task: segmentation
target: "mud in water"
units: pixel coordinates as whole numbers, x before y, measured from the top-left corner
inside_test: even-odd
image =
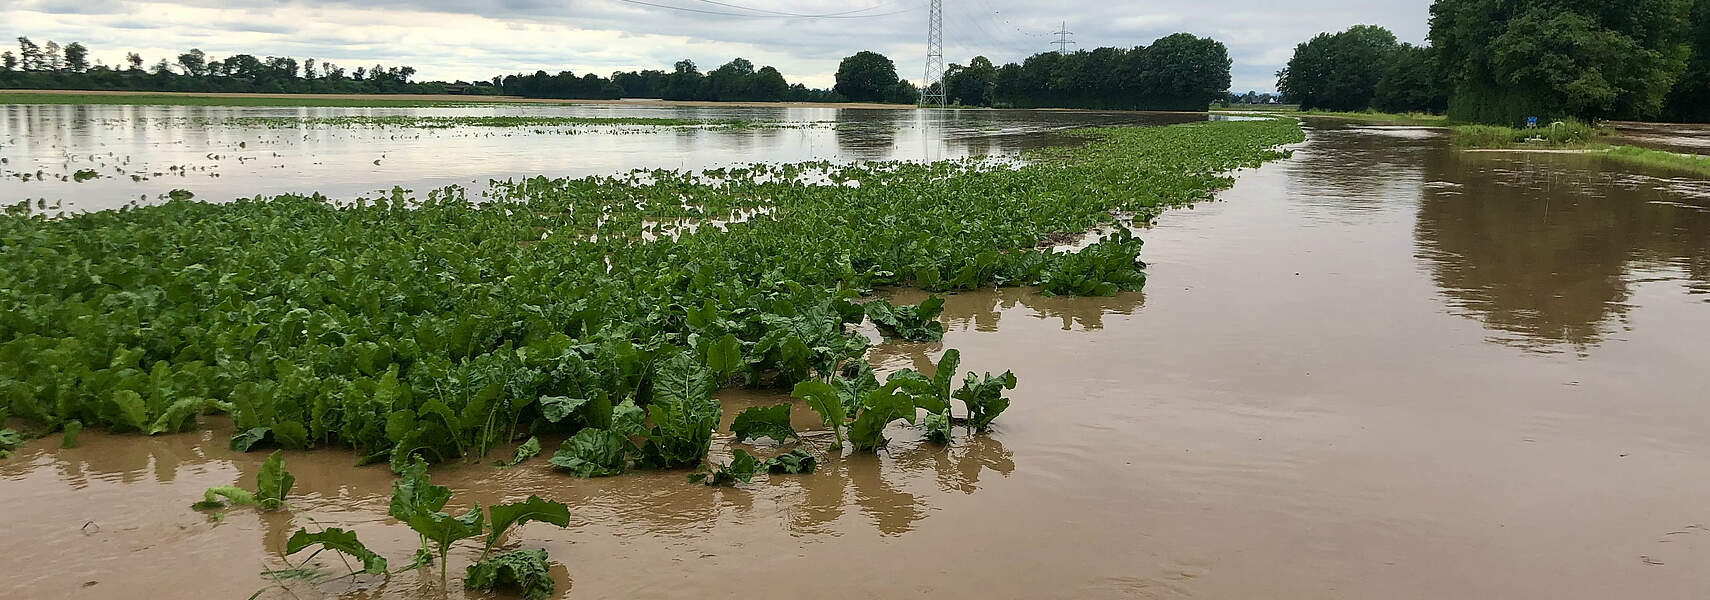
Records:
[[[923,368],[949,347],[961,349],[963,370],[1015,370],[1021,385],[991,433],[937,448],[897,425],[884,455],[827,458],[813,475],[757,477],[754,483],[721,490],[683,483],[681,471],[581,480],[554,474],[540,458],[508,471],[476,464],[436,470],[433,479],[454,489],[453,509],[540,494],[568,502],[574,515],[568,530],[533,523],[512,534],[507,545],[550,550],[560,593],[572,598],[1383,598],[1703,598],[1710,594],[1710,358],[1710,197],[1704,181],[1622,167],[1587,156],[1453,152],[1436,130],[1322,125],[1292,158],[1243,173],[1219,201],[1165,214],[1146,239],[1147,291],[1110,298],[1053,298],[1014,288],[950,296],[943,343],[880,345],[872,358],[883,369]],[[413,533],[384,516],[392,477],[384,465],[356,468],[347,451],[297,452],[286,457],[297,479],[294,514],[233,509],[216,523],[188,508],[206,486],[251,482],[264,455],[227,452],[228,422],[215,418],[210,432],[153,438],[83,433],[80,448],[59,451],[57,436],[32,442],[0,466],[8,550],[0,554],[0,598],[244,597],[267,584],[258,571],[285,567],[275,554],[295,527],[346,526],[400,565],[417,543]],[[263,597],[439,598],[438,573],[410,573],[270,591]],[[776,394],[722,391],[727,422],[740,407],[783,400]],[[478,548],[469,543],[451,556],[452,587]],[[813,413],[797,407],[797,428],[813,429]],[[712,455],[725,461],[731,446],[721,440]]]

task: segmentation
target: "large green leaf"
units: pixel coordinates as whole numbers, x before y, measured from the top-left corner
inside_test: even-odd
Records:
[[[394,487],[389,506],[388,515],[401,521],[406,521],[418,514],[440,511],[450,499],[451,495],[449,488],[430,484],[426,461],[418,457],[400,471],[398,479],[394,481]]]
[[[557,423],[562,421],[572,415],[585,404],[589,402],[589,398],[574,398],[559,396],[541,396],[539,400],[543,417],[550,422]]]
[[[284,506],[285,499],[295,480],[294,476],[285,469],[282,451],[275,451],[261,466],[257,474],[257,489],[256,498],[264,509],[276,509]]]
[[[883,435],[884,428],[891,422],[901,419],[913,423],[916,405],[909,395],[894,391],[888,386],[870,393],[863,399],[863,409],[849,427],[849,438],[856,451],[875,451],[885,446],[889,442]]]
[[[834,432],[834,448],[841,447],[843,436],[842,429],[847,418],[838,390],[830,385],[819,381],[804,381],[796,385],[792,392],[792,396],[803,399],[811,409],[818,413],[823,424]]]
[[[353,557],[362,563],[364,572],[371,574],[383,574],[387,572],[387,560],[369,549],[359,541],[356,533],[339,528],[329,528],[312,534],[305,529],[298,529],[287,541],[286,555],[293,555],[308,547],[316,545]]]
[[[537,436],[531,436],[522,444],[517,449],[513,458],[495,463],[498,466],[506,468],[513,467],[537,455],[542,451],[542,446]]]
[[[804,450],[798,448],[784,454],[766,460],[761,464],[765,471],[772,473],[801,474],[812,473],[816,467],[817,461],[813,455]]]
[[[986,430],[992,421],[1009,406],[1009,399],[1003,396],[1004,390],[1014,389],[1017,382],[1015,376],[1007,371],[997,377],[988,372],[981,378],[977,379],[974,373],[968,373],[962,387],[954,393],[955,397],[962,400],[968,407],[970,424],[980,430]]]
[[[490,551],[503,536],[510,527],[533,521],[549,523],[562,528],[567,526],[570,516],[567,506],[562,503],[544,500],[531,494],[524,502],[494,505],[489,508],[490,529],[486,541],[486,550]]]
[[[744,367],[745,361],[742,355],[740,342],[734,334],[726,334],[712,342],[707,346],[706,362],[709,369],[722,378],[728,378],[737,373]]]
[[[592,428],[584,428],[575,435],[565,440],[560,449],[548,460],[552,465],[565,470],[575,477],[601,477],[621,474],[625,467],[627,453],[632,446],[628,439],[614,432]]]
[[[526,549],[504,553],[472,564],[466,570],[464,584],[467,589],[495,590],[501,587],[515,588],[524,600],[546,600],[553,597],[555,584],[551,577],[546,550]]]
[[[773,406],[755,406],[742,410],[734,419],[730,429],[739,442],[767,437],[778,443],[798,437],[790,422],[790,403],[781,403]]]
[[[761,469],[761,463],[752,454],[737,448],[733,453],[733,459],[729,465],[715,465],[709,469],[705,468],[688,476],[688,482],[699,482],[709,486],[733,485],[738,482],[746,483],[750,482],[754,474]]]

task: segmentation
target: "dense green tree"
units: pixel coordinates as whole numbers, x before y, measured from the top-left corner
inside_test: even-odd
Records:
[[[18,61],[15,55],[10,51],[0,52],[0,69],[9,72],[14,71],[17,67]]]
[[[1447,95],[1433,48],[1402,44],[1388,61],[1376,86],[1373,107],[1388,112],[1423,112],[1440,113],[1447,109]]]
[[[87,71],[90,65],[88,59],[87,48],[78,42],[72,42],[63,48],[66,69],[71,72],[76,73],[82,73]]]
[[[1665,106],[1665,115],[1670,119],[1683,121],[1710,122],[1710,0],[1698,0],[1695,4],[1689,20],[1692,26],[1689,38],[1691,54],[1684,72],[1670,93]]]
[[[952,65],[947,69],[944,78],[944,86],[948,102],[968,106],[991,106],[994,99],[998,69],[985,56],[977,56],[970,61],[968,66]]]
[[[1322,33],[1297,46],[1292,57],[1285,68],[1278,72],[1278,90],[1306,110],[1360,111],[1370,107],[1385,68],[1399,47],[1393,33],[1381,27],[1369,25],[1357,25],[1339,33]]]
[[[894,97],[899,80],[893,62],[882,54],[870,51],[861,51],[842,60],[836,73],[834,90],[851,101],[862,102],[880,102]]]
[[[1007,64],[996,69],[991,76],[993,104],[1017,107],[1060,107],[1073,108],[1203,110],[1223,97],[1229,85],[1231,64],[1225,45],[1210,38],[1201,38],[1188,34],[1176,34],[1155,40],[1151,46],[1126,49],[1105,47],[1070,53],[1041,53],[1029,57],[1019,64]]]
[[[1598,118],[1651,118],[1660,114],[1664,99],[1684,71],[1690,50],[1685,40],[1689,0],[1437,0],[1431,7],[1430,36],[1450,85],[1449,113],[1459,120],[1514,124],[1528,116]]]

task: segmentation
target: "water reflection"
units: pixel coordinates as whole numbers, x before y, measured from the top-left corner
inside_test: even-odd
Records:
[[[1696,184],[1670,175],[1604,164],[1601,158],[1558,154],[1456,152],[1445,149],[1427,154],[1423,163],[1431,182],[1421,189],[1416,228],[1417,254],[1456,311],[1481,320],[1499,343],[1545,352],[1566,348],[1583,355],[1616,331],[1626,328],[1635,289],[1643,281],[1683,281],[1689,293],[1703,293],[1710,284],[1710,202],[1687,193]]]
[[[74,211],[113,208],[134,200],[154,201],[174,188],[185,188],[207,202],[259,195],[320,192],[339,200],[399,187],[420,190],[466,184],[477,194],[488,180],[537,176],[580,176],[656,168],[696,170],[754,163],[786,163],[819,160],[932,160],[977,155],[1013,155],[1033,147],[1066,142],[1057,132],[1076,127],[1117,124],[1154,125],[1205,119],[1205,114],[1054,111],[867,109],[796,107],[712,107],[507,105],[413,108],[0,105],[0,194],[8,203],[31,197],[64,202]],[[785,127],[723,128],[575,127],[458,127],[422,129],[328,126],[266,127],[222,124],[226,119],[250,117],[326,117],[355,116],[487,116],[674,117],[692,119],[739,119],[783,123]],[[99,177],[80,182],[70,179],[78,170],[93,170]]]

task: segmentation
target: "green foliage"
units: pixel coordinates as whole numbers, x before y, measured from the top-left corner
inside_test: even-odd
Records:
[[[838,389],[829,384],[819,381],[806,381],[796,384],[791,396],[803,399],[806,404],[819,415],[823,424],[834,433],[835,438],[832,449],[841,448],[843,440],[843,427],[847,419],[847,413]]]
[[[1643,119],[1658,115],[1670,90],[1686,69],[1689,0],[1643,0],[1615,3],[1564,4],[1539,0],[1440,0],[1431,6],[1430,41],[1438,51],[1452,91],[1449,107],[1450,116],[1461,121],[1517,126],[1529,115],[1552,121],[1561,117]]]
[[[474,563],[467,568],[464,584],[467,589],[495,590],[502,587],[508,587],[517,590],[523,600],[546,600],[553,597],[555,584],[549,573],[548,556],[546,551],[541,549],[526,549],[508,552]]]
[[[764,437],[771,438],[774,442],[781,443],[789,439],[798,437],[790,422],[790,403],[783,403],[764,407],[759,406],[749,407],[738,414],[733,421],[730,429],[739,442],[758,439]]]
[[[1123,291],[1137,291],[1144,286],[1145,276],[1137,259],[1143,242],[1125,228],[1118,227],[1117,231],[1075,253],[1068,254],[1044,269],[1038,283],[1041,291],[1049,295],[1086,296],[1111,296]]]
[[[626,457],[633,447],[626,437],[615,432],[593,428],[585,428],[563,442],[562,447],[548,460],[551,464],[577,477],[601,477],[621,474],[626,467]]]
[[[507,461],[498,461],[495,465],[507,468],[515,466],[531,458],[540,454],[542,447],[538,437],[532,435],[522,444],[518,448],[513,458]]]
[[[849,427],[849,437],[855,451],[876,451],[884,447],[889,441],[883,435],[883,430],[889,423],[901,419],[914,423],[916,404],[910,395],[895,391],[892,386],[888,385],[883,388],[870,392],[862,400],[861,410]]]
[[[1467,148],[1505,148],[1522,146],[1571,147],[1583,147],[1609,135],[1606,130],[1574,119],[1568,119],[1529,129],[1484,125],[1457,125],[1452,128],[1454,145]]]
[[[257,474],[257,488],[256,499],[264,509],[273,510],[283,507],[287,495],[295,480],[294,476],[285,470],[282,451],[275,451],[261,466]]]
[[[253,492],[234,486],[216,486],[205,491],[203,500],[194,503],[191,507],[197,510],[205,510],[221,508],[227,505],[254,505],[266,510],[275,510],[285,507],[285,500],[295,480],[294,476],[285,469],[282,451],[275,451],[263,463],[257,472],[256,481],[257,490]]]
[[[861,51],[842,60],[836,73],[834,91],[853,102],[886,102],[889,91],[896,86],[899,80],[894,64],[890,59],[879,53],[868,51]]]
[[[817,459],[810,453],[801,449],[794,449],[789,452],[766,460],[761,463],[761,468],[769,473],[780,474],[807,474],[813,472],[817,464]]]
[[[729,465],[713,465],[709,468],[705,465],[694,473],[687,476],[687,480],[692,483],[703,483],[709,486],[716,486],[733,485],[738,482],[746,483],[750,482],[754,474],[761,470],[761,463],[752,454],[737,448],[733,453],[733,459]]]
[[[1288,99],[1299,104],[1302,110],[1362,111],[1370,108],[1385,69],[1399,49],[1395,35],[1387,29],[1371,25],[1357,25],[1337,34],[1321,33],[1310,40],[1297,46],[1287,66],[1278,73],[1277,89]]]
[[[1113,222],[1113,213],[1192,203],[1231,182],[1222,172],[1284,155],[1273,147],[1303,139],[1293,121],[1253,121],[1085,131],[1086,145],[1036,152],[1014,169],[973,162],[763,165],[698,174],[668,171],[647,172],[648,186],[626,178],[533,179],[496,183],[478,200],[455,186],[413,198],[404,193],[347,204],[305,195],[211,203],[187,201],[50,218],[19,205],[0,213],[0,251],[12,268],[0,271],[0,399],[11,415],[49,431],[71,420],[114,431],[143,433],[192,427],[202,410],[227,410],[235,428],[234,449],[340,447],[405,472],[416,461],[472,460],[527,434],[570,436],[589,426],[641,440],[640,466],[692,467],[704,458],[720,413],[712,388],[722,382],[783,390],[814,381],[827,386],[802,396],[831,429],[842,430],[877,385],[862,357],[870,342],[855,327],[864,316],[853,291],[918,282],[942,291],[1041,284],[1058,294],[1138,286],[1135,239],[1069,255],[1036,250],[1040,243]],[[738,215],[748,220],[661,235],[660,224]],[[804,185],[810,174],[862,185]]]
[[[937,320],[943,309],[944,299],[933,294],[918,306],[893,306],[890,302],[883,300],[875,300],[864,305],[865,313],[886,338],[899,338],[909,341],[937,341],[941,339],[944,331],[943,324]]]
[[[8,428],[0,429],[0,459],[9,458],[12,452],[22,445],[23,441],[22,435],[18,431]]]
[[[697,466],[705,458],[722,412],[721,404],[710,395],[714,384],[706,368],[685,353],[677,353],[657,365],[654,374],[653,397],[647,408],[652,427],[646,433],[638,465],[647,468],[676,468]]]
[[[519,526],[527,522],[536,521],[556,525],[561,528],[567,527],[570,515],[567,506],[559,502],[544,500],[531,494],[524,502],[495,505],[489,508],[490,531],[485,542],[483,557],[487,556],[510,527]]]
[[[1204,110],[1229,89],[1231,60],[1223,42],[1179,32],[1154,40],[1150,45],[1127,48],[1104,47],[1067,53],[1045,52],[996,68],[992,92],[993,104],[1025,108],[1050,107],[1107,109]],[[959,70],[956,78],[945,77],[955,94],[963,74]],[[977,75],[981,70],[971,61],[968,74]]]
[[[73,448],[77,447],[77,440],[82,429],[82,422],[74,419],[66,422],[62,425],[63,436],[62,437],[61,448]],[[0,445],[4,445],[1,441]]]
[[[952,422],[948,407],[943,412],[935,413],[929,413],[922,419],[922,428],[925,432],[928,439],[934,443],[945,444],[950,441],[952,432]]]
[[[974,373],[968,373],[961,388],[954,392],[954,397],[963,401],[969,411],[968,424],[982,431],[988,428],[991,422],[1009,406],[1009,399],[1003,395],[1003,391],[1014,389],[1017,383],[1015,376],[1007,371],[998,377],[988,373],[977,379]]]
[[[363,572],[371,574],[385,574],[387,570],[387,560],[369,549],[359,541],[356,533],[339,528],[328,528],[319,532],[311,533],[305,529],[298,529],[287,541],[286,555],[293,555],[311,546],[320,546],[324,550],[332,550],[359,560],[363,566]]]

